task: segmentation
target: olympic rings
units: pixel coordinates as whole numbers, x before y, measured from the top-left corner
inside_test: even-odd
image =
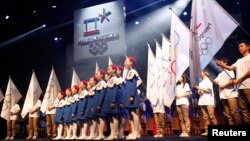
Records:
[[[209,54],[211,49],[212,49],[212,39],[210,37],[206,37],[205,40],[205,42],[201,43],[199,47],[200,52],[200,56],[204,55],[208,55]]]

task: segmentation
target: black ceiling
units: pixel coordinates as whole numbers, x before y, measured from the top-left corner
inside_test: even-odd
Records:
[[[1,31],[0,39],[0,43],[7,40],[29,31],[42,25],[46,24],[48,28],[63,24],[69,22],[73,20],[73,14],[74,10],[107,2],[114,1],[112,0],[2,0],[0,3],[0,33]],[[247,6],[250,2],[246,0],[217,0],[222,6],[224,8],[230,13],[237,13],[242,12],[243,19],[245,23],[242,24],[247,30],[250,29],[248,26],[250,25],[248,20],[250,16],[248,16],[248,10]],[[126,12],[130,12],[130,11],[141,7],[148,4],[157,1],[155,0],[123,0],[126,6]],[[133,14],[129,15],[128,19],[129,18],[135,18],[148,12],[158,8],[160,6],[167,3],[173,2],[175,0],[163,0],[163,2]],[[4,18],[9,14],[9,19],[7,20]],[[56,8],[52,8],[53,5],[57,6]],[[186,9],[190,9],[190,3],[188,8]],[[237,5],[237,3],[238,2],[241,4]]]
[[[32,69],[38,70],[37,71],[38,78],[45,78],[40,80],[42,85],[45,88],[52,64],[56,69],[60,78],[65,77],[66,57],[66,46],[73,43],[73,16],[74,10],[99,4],[109,2],[115,0],[0,0],[0,46],[4,42],[14,38],[46,23],[47,27],[32,34],[8,46],[0,47],[0,88],[4,88],[7,84],[8,76],[12,76],[17,85],[22,86],[25,82],[25,86],[21,88],[23,92],[26,91],[28,82],[30,78]],[[241,14],[242,20],[242,26],[246,31],[250,33],[250,23],[249,8],[250,2],[247,0],[217,0],[218,3],[227,11],[231,14],[235,14],[236,13]],[[132,21],[136,18],[142,15],[174,1],[176,0],[162,0],[162,2],[129,15],[125,18],[127,22]],[[126,9],[126,13],[147,5],[158,0],[121,0],[125,3]],[[61,46],[55,45],[54,38],[56,36],[62,38]],[[186,9],[190,15],[191,2]],[[190,19],[183,16],[180,17],[184,20],[188,20]],[[6,15],[9,15],[9,20],[5,19]],[[56,8],[52,8],[53,4],[57,6]]]

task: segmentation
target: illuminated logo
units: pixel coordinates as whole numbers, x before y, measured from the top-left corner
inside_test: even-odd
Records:
[[[108,42],[116,40],[120,39],[119,38],[119,33],[105,33],[101,35],[98,35],[102,33],[100,31],[98,28],[98,23],[101,24],[108,22],[110,22],[110,18],[111,12],[104,8],[103,7],[102,13],[99,13],[97,17],[87,18],[89,19],[84,19],[83,22],[85,26],[85,30],[83,33],[84,38],[80,40],[79,39],[78,46],[81,47],[88,45],[89,47],[89,52],[93,55],[95,56],[99,54],[100,55],[104,54],[107,51],[108,47]],[[94,28],[90,29],[90,24],[94,24]],[[111,27],[110,27],[108,28],[113,28]]]
[[[105,20],[109,22],[111,20],[107,17],[112,14],[111,13],[110,11],[106,11],[106,10],[104,7],[103,10],[102,14],[99,14],[98,17],[97,17],[86,19],[82,22],[86,25],[85,26],[86,31],[84,33],[84,37],[90,36],[93,35],[100,34],[100,32],[97,28],[98,21],[100,21],[102,24]],[[88,28],[88,24],[91,24],[89,23],[94,23],[94,28],[93,30],[89,30]]]

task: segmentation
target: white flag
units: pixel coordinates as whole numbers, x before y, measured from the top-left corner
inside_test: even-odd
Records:
[[[19,91],[10,77],[9,78],[9,79],[6,91],[3,105],[1,113],[1,117],[7,120],[11,119],[10,118],[10,110],[12,107],[13,106],[19,101],[22,96]]]
[[[33,109],[34,103],[35,105],[38,99],[39,101],[39,98],[42,93],[42,91],[36,76],[34,71],[33,71],[31,79],[27,93],[24,104],[24,106],[23,106],[21,114],[22,118],[24,118],[27,114],[28,113]]]
[[[75,85],[79,85],[81,81],[80,80],[75,70],[76,69],[73,69],[73,73],[72,78],[71,87],[73,87]]]
[[[156,91],[157,103],[158,105],[162,105],[162,106],[164,105],[163,94],[163,80],[164,82],[163,77],[164,73],[163,62],[163,53],[160,45],[156,40],[156,79],[157,81],[156,86]]]
[[[171,41],[171,45],[175,50],[175,54],[176,62],[175,66],[176,78],[176,83],[180,79],[186,69],[188,68],[189,64],[189,52],[191,36],[191,32],[190,31],[186,26],[172,10],[171,19]]]
[[[112,65],[113,63],[110,57],[108,57],[108,66]]]
[[[196,16],[193,18],[196,18],[196,25],[195,35],[199,46],[201,58],[200,60],[201,64],[201,67],[203,70],[212,59],[215,54],[217,53],[224,43],[225,41],[232,32],[236,29],[239,24],[237,21],[236,21],[214,0],[196,0],[196,5],[194,5],[196,9]]]
[[[95,72],[96,74],[99,69],[99,66],[97,61],[96,63],[96,67]]]
[[[45,113],[49,106],[52,105],[57,97],[57,94],[61,89],[60,85],[57,78],[56,74],[54,70],[54,69],[53,67],[49,78],[49,79],[45,94],[41,105],[41,112]]]
[[[163,35],[162,36],[162,66],[164,70],[163,71],[163,87],[162,91],[164,99],[164,105],[168,107],[170,107],[172,103],[175,98],[174,87],[175,86],[171,84],[171,74],[172,76],[171,68],[171,64],[170,47],[170,43],[168,39]]]
[[[195,31],[198,26],[196,28],[197,22],[197,18],[194,17],[197,17],[196,8],[196,0],[193,0],[192,3],[192,9],[191,14],[193,18],[191,20],[190,24],[190,28],[192,32],[192,38],[190,48],[190,56],[189,60],[190,64],[189,70],[190,86],[192,88],[193,88],[199,83],[200,73],[201,73],[200,50],[198,46],[198,43],[195,36],[196,32],[195,34],[196,31]]]
[[[1,102],[4,98],[4,96],[0,88],[0,104]]]
[[[156,71],[156,59],[153,53],[149,44],[147,44],[148,48],[148,62],[147,79],[147,95],[146,95],[148,99],[149,99],[152,105],[156,105],[157,103],[157,99],[156,94],[157,96],[156,89],[156,74],[157,76]]]
[[[196,81],[197,81],[199,68],[195,68],[200,63],[201,69],[204,69],[212,59],[214,55],[218,52],[228,37],[235,29],[239,24],[239,23],[232,18],[215,0],[193,0],[192,6],[192,10],[191,29],[193,33],[192,47],[190,51],[190,65],[191,63],[193,67],[194,66],[194,70],[189,70],[191,71],[189,72],[194,74],[190,74],[190,79]],[[197,61],[199,58],[196,56],[200,56],[200,62],[198,63]],[[199,49],[199,51],[196,50]]]
[[[176,55],[175,51],[176,47],[175,45],[176,45],[175,37],[176,35],[172,33],[175,33],[174,29],[175,29],[173,24],[175,23],[171,23],[174,21],[171,20],[170,38],[170,52],[169,57],[170,55],[170,60],[168,68],[170,73],[170,85],[174,85],[175,87],[176,79]]]
[[[162,66],[164,70],[163,71],[163,95],[168,95],[168,87],[167,89],[168,84],[167,86],[170,76],[169,68],[170,58],[170,44],[169,39],[167,39],[164,35],[163,33],[162,36],[162,53],[163,51],[162,58]]]

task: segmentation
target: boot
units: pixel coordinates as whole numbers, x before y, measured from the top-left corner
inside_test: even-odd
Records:
[[[77,124],[75,123],[74,122],[72,126],[73,130],[73,134],[71,138],[72,139],[76,139],[77,137],[76,133],[77,135]]]
[[[62,139],[62,134],[63,128],[62,124],[59,124],[57,130],[58,135],[57,136],[56,138],[53,138],[53,140],[58,140]]]
[[[99,132],[97,138],[94,139],[96,140],[100,140],[104,139],[104,133],[103,135],[104,129],[104,120],[101,118],[99,118],[99,122],[98,129]]]

